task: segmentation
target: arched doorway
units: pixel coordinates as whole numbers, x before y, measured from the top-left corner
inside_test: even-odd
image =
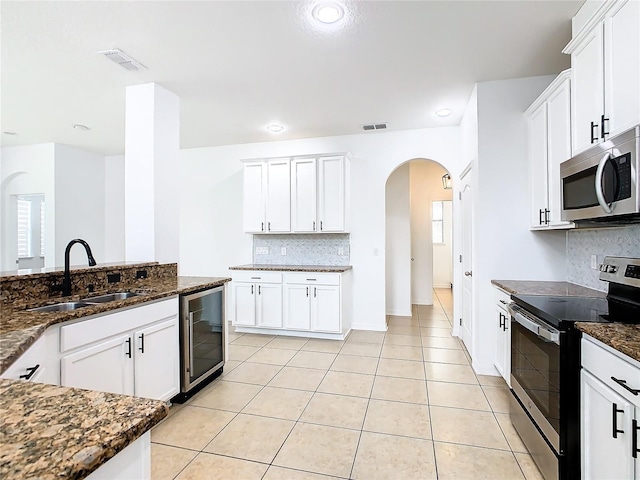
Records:
[[[453,201],[452,189],[443,184],[443,176],[450,174],[440,163],[426,159],[412,159],[398,166],[388,177],[385,188],[385,279],[386,315],[410,316],[417,305],[431,305],[441,302],[450,322],[453,317],[453,298],[451,289],[453,281]]]

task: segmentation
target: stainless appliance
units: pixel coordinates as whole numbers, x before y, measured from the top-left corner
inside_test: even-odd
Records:
[[[640,259],[606,257],[601,269],[600,279],[610,282],[606,297],[523,295],[512,295],[513,303],[509,307],[512,331],[511,350],[511,377],[510,418],[545,479],[580,479],[580,333],[574,326],[575,322],[622,323],[640,323]]]
[[[560,165],[562,186],[562,212],[561,217],[563,221],[618,222],[640,222],[640,184],[639,179],[640,125],[604,142],[594,146]]]
[[[181,393],[171,400],[175,402],[182,403],[223,371],[225,354],[224,286],[180,296],[180,334],[181,356]]]

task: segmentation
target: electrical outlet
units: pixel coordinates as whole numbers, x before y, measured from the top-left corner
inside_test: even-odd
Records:
[[[255,252],[256,255],[269,255],[269,247],[256,247]]]
[[[338,250],[338,254],[339,256],[343,256],[344,254],[344,249],[343,247],[339,247]]]
[[[281,247],[280,252],[282,256],[287,255],[286,251],[286,247],[282,246],[284,247]]]
[[[596,269],[598,268],[597,263],[597,256],[596,254],[592,254],[591,257],[591,269]]]

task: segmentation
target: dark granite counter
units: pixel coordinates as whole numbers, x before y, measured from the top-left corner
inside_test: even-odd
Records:
[[[640,325],[634,324],[609,324],[597,323],[579,322],[575,324],[578,329],[584,333],[592,337],[635,360],[640,362]]]
[[[243,265],[229,267],[230,270],[248,270],[271,271],[294,272],[308,272],[331,273],[342,273],[351,270],[353,266],[331,266],[309,265],[295,265],[251,264]]]
[[[166,404],[160,401],[79,389],[0,379],[0,478],[11,479],[83,479],[163,419],[169,413]]]
[[[605,298],[607,293],[567,282],[557,281],[530,281],[508,280],[491,280],[492,284],[509,294],[534,295],[571,296],[600,297]]]

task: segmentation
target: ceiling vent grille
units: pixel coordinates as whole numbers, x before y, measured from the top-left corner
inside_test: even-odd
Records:
[[[362,126],[363,130],[367,131],[387,129],[388,125],[386,122],[384,123],[366,124]]]
[[[112,49],[98,52],[119,65],[123,68],[130,71],[137,71],[141,69],[146,69],[146,67],[132,58],[120,49]]]

